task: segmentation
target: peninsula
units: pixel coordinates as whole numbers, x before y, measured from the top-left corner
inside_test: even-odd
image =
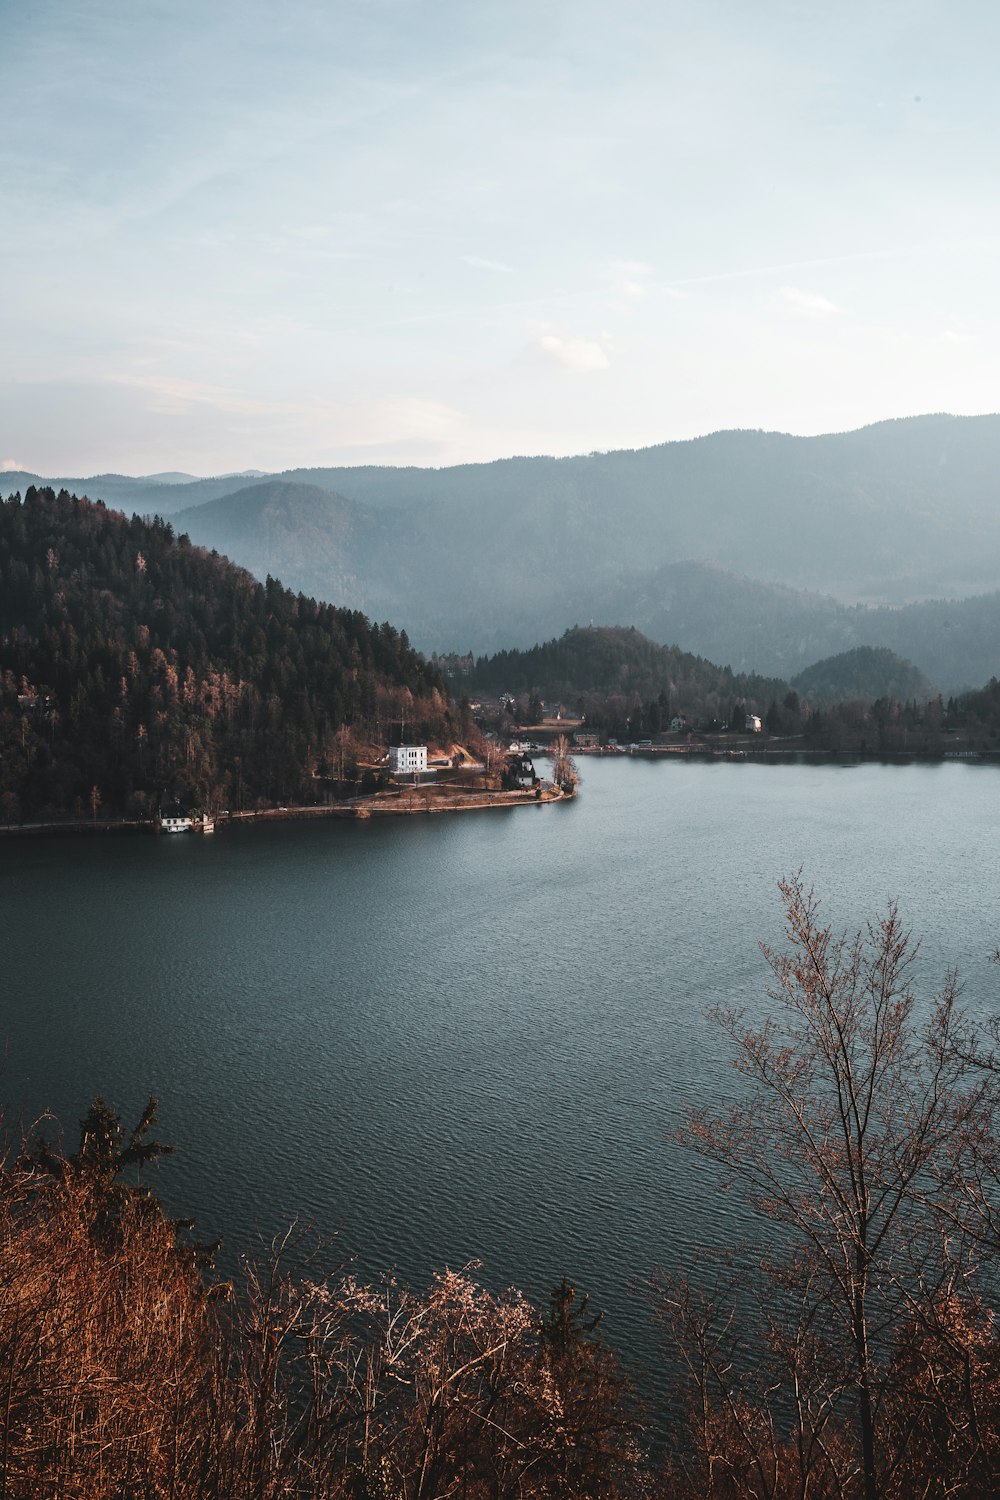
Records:
[[[146,829],[159,825],[164,805],[178,806],[200,824],[264,816],[361,817],[547,802],[572,791],[568,773],[543,781],[528,762],[480,731],[467,701],[456,706],[441,670],[410,647],[405,631],[287,590],[270,577],[262,584],[218,554],[195,547],[163,520],[133,518],[68,493],[32,487],[0,503],[0,827],[17,831]],[[403,741],[422,747],[418,769],[397,759]]]

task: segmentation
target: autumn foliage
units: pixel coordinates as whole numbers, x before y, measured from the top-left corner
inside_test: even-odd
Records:
[[[338,1497],[430,1500],[434,1497],[625,1497],[644,1493],[633,1420],[617,1365],[581,1316],[573,1288],[564,1286],[546,1317],[515,1291],[496,1296],[477,1282],[471,1269],[442,1273],[420,1296],[394,1284],[366,1285],[342,1270],[328,1277],[287,1272],[288,1239],[261,1265],[247,1265],[239,1285],[219,1284],[149,1193],[122,1183],[122,1171],[148,1161],[159,1149],[149,1140],[153,1111],[127,1139],[113,1113],[98,1101],[85,1123],[80,1150],[67,1158],[45,1146],[25,1149],[0,1178],[0,1495],[65,1500],[157,1500]]]
[[[682,1137],[718,1165],[772,1228],[770,1249],[749,1283],[708,1293],[673,1275],[659,1278],[657,1306],[684,1368],[685,1435],[671,1462],[671,1489],[679,1496],[756,1500],[886,1500],[922,1496],[984,1497],[1000,1492],[1000,1349],[995,1324],[999,1175],[997,1057],[961,1008],[957,978],[949,973],[935,996],[919,995],[915,986],[917,948],[894,906],[855,935],[839,935],[820,920],[818,900],[798,877],[781,883],[788,939],[783,949],[762,948],[773,975],[766,1020],[755,1026],[735,1011],[717,1013],[747,1086],[724,1113],[692,1112]]]
[[[212,811],[320,801],[322,781],[355,777],[357,757],[378,752],[403,722],[411,736],[448,738],[452,713],[443,678],[410,647],[405,633],[354,612],[294,594],[270,577],[262,584],[224,558],[195,547],[163,521],[126,516],[75,496],[31,487],[23,498],[0,499],[0,823],[86,816],[150,818],[166,793]]]

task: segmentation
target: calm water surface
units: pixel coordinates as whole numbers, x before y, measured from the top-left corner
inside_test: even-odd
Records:
[[[71,1127],[97,1091],[134,1117],[150,1091],[161,1096],[161,1136],[180,1147],[157,1181],[172,1208],[196,1215],[204,1235],[224,1234],[231,1255],[299,1218],[336,1231],[368,1274],[395,1267],[408,1280],[479,1257],[492,1285],[519,1284],[541,1298],[564,1271],[590,1290],[616,1342],[649,1352],[649,1319],[638,1283],[657,1265],[697,1267],[700,1247],[730,1242],[747,1227],[738,1203],[717,1192],[704,1164],[672,1143],[685,1105],[721,1101],[737,1086],[725,1041],[703,1014],[717,1000],[762,1009],[765,971],[756,941],[781,939],[776,879],[803,866],[837,924],[856,924],[892,896],[924,943],[922,971],[930,990],[948,962],[960,965],[972,1009],[1000,1008],[1000,975],[987,961],[998,940],[998,770],[976,766],[763,766],[589,759],[576,804],[446,817],[223,830],[213,838],[18,841],[0,844],[0,930],[6,1101],[28,1120],[47,1107]]]

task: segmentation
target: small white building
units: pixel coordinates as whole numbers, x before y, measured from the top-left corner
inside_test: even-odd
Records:
[[[759,716],[748,713],[745,716],[745,722],[744,726],[745,732],[758,733],[762,733],[762,722]]]
[[[403,775],[427,772],[427,747],[423,745],[400,745],[389,748],[388,768],[391,775]]]
[[[181,804],[174,802],[163,805],[160,810],[160,828],[163,833],[176,833],[192,831],[193,821],[189,813]]]

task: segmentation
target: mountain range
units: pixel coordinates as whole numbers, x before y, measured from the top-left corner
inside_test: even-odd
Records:
[[[185,482],[181,475],[47,479],[118,507],[165,516],[197,542],[225,553],[257,574],[401,625],[422,649],[489,651],[532,644],[582,622],[634,625],[650,637],[746,670],[789,678],[817,659],[861,646],[886,647],[913,661],[933,684],[947,691],[984,682],[1000,668],[1000,418],[935,415],[878,423],[855,432],[811,437],[737,430],[649,448],[562,458],[523,457],[440,469],[376,467],[293,469],[279,476],[245,474]],[[7,489],[26,489],[38,476],[6,474]]]

